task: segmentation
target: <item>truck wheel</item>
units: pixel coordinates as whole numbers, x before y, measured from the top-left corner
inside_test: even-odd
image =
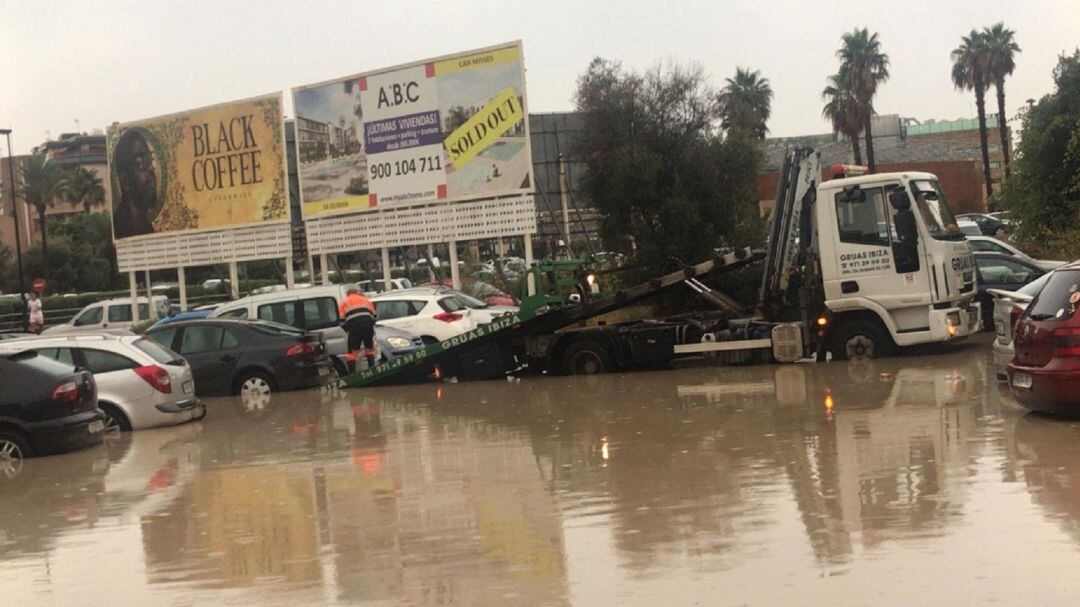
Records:
[[[605,373],[614,369],[614,365],[611,357],[607,350],[597,342],[586,340],[571,344],[563,353],[560,360],[560,366],[565,374],[576,375],[581,375]]]
[[[834,360],[841,360],[850,359],[854,360],[880,358],[890,356],[894,349],[894,344],[890,336],[876,324],[868,320],[858,319],[842,325],[832,338],[830,349]]]

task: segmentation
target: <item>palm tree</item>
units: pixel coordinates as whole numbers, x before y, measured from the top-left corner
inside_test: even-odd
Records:
[[[876,168],[871,125],[873,114],[873,99],[879,85],[889,78],[889,57],[882,52],[877,32],[872,34],[866,28],[858,28],[842,35],[842,47],[835,54],[841,62],[840,72],[847,80],[858,104],[866,145],[868,168],[871,173],[875,172]]]
[[[763,140],[768,130],[766,123],[770,116],[773,93],[768,79],[761,76],[759,71],[753,71],[748,68],[737,68],[735,78],[726,78],[726,84],[719,97],[719,106],[723,128],[730,131],[735,130],[742,132],[753,138]]]
[[[54,204],[56,199],[65,196],[68,186],[67,176],[60,166],[51,162],[42,154],[34,154],[28,158],[22,169],[22,177],[23,185],[20,192],[26,203],[34,207],[37,212],[42,241],[42,250],[44,262],[44,267],[48,268],[47,233],[46,209]]]
[[[836,74],[828,77],[829,83],[822,92],[822,97],[826,102],[822,111],[822,116],[830,121],[834,132],[847,136],[851,140],[855,164],[862,165],[862,158],[859,137],[863,124],[859,111],[858,104],[847,80],[843,74]]]
[[[90,213],[94,205],[104,201],[105,194],[102,179],[92,170],[80,166],[72,169],[67,176],[68,186],[65,197],[69,202],[82,204],[85,212]]]
[[[1015,31],[1006,28],[1001,21],[988,28],[984,28],[982,34],[985,40],[988,60],[986,78],[988,82],[993,82],[997,93],[999,135],[1004,159],[1004,174],[1007,179],[1010,175],[1010,149],[1007,135],[1004,82],[1006,77],[1012,74],[1015,68],[1014,55],[1022,51],[1014,39]]]
[[[978,117],[984,177],[987,197],[992,196],[993,188],[991,182],[985,108],[985,96],[988,59],[985,36],[981,33],[973,29],[968,36],[962,37],[961,45],[951,52],[952,68],[951,74],[954,85],[961,90],[973,90],[975,94]]]

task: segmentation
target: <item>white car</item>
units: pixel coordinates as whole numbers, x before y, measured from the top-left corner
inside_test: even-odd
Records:
[[[973,252],[985,252],[998,253],[1013,256],[1028,262],[1033,265],[1047,271],[1055,269],[1065,264],[1067,262],[1052,260],[1037,260],[1024,253],[1015,247],[996,238],[988,236],[971,236],[969,235],[965,237],[970,244]]]
[[[375,306],[378,324],[403,330],[419,337],[426,343],[432,343],[449,339],[476,328],[477,322],[471,310],[466,306],[453,294],[434,293],[430,290],[410,290],[392,291],[369,298]]]
[[[370,296],[387,291],[384,280],[369,279],[357,282],[357,284],[365,296]],[[409,289],[413,287],[412,281],[407,278],[393,278],[391,281],[390,290],[398,290]]]
[[[957,219],[956,224],[958,228],[965,236],[969,238],[973,236],[980,236],[983,234],[981,228],[974,221],[960,218],[962,219]]]
[[[988,289],[987,293],[993,298],[993,317],[996,335],[992,347],[996,378],[1000,381],[1006,381],[1006,369],[1014,354],[1013,341],[1013,323],[1039,293],[1054,272],[1049,272],[1039,278],[1027,284],[1015,291],[1007,291],[996,289]]]
[[[49,335],[59,335],[83,333],[127,332],[134,324],[132,317],[131,297],[106,300],[87,305],[67,323],[50,327],[42,333]],[[153,296],[154,309],[158,318],[165,318],[169,311],[169,298],[163,295]],[[147,297],[138,297],[139,321],[149,320],[150,310]]]
[[[11,353],[33,350],[39,354],[92,372],[98,389],[99,407],[106,413],[106,431],[124,431],[180,424],[205,417],[206,410],[195,395],[193,375],[187,363],[181,356],[142,336],[90,335],[72,335],[57,337],[39,337],[7,341],[0,344],[0,352]]]
[[[414,287],[405,291],[407,293],[416,293],[428,295],[451,295],[457,298],[464,306],[470,310],[477,325],[489,324],[495,319],[505,315],[518,312],[519,308],[515,306],[500,306],[492,305],[457,290],[444,286],[423,286],[421,287]]]

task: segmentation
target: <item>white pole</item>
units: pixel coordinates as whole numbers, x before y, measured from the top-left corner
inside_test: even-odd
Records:
[[[497,239],[497,254],[498,258],[503,259],[506,255],[506,251],[504,238],[500,236]]]
[[[381,247],[381,263],[383,272],[384,288],[387,292],[391,290],[392,280],[392,276],[390,262],[389,251],[389,247]]]
[[[429,280],[433,283],[436,279],[435,269],[433,265],[435,257],[434,248],[434,244],[427,244],[427,254],[429,261],[427,268],[429,275]]]
[[[286,285],[288,289],[293,289],[295,286],[295,278],[293,265],[291,257],[287,257],[284,259],[285,263],[285,271]]]
[[[188,307],[187,303],[186,280],[186,274],[184,266],[177,267],[178,284],[179,292],[179,305],[181,311],[187,311]]]
[[[314,258],[311,254],[307,258],[307,282],[312,285],[316,285],[317,283],[314,270]]]
[[[451,277],[452,287],[455,289],[460,290],[461,286],[458,262],[457,243],[454,239],[448,242],[449,258],[451,269]]]
[[[158,318],[156,310],[154,305],[151,278],[151,271],[145,271],[146,293],[146,297],[148,301],[148,319],[153,320]]]
[[[558,160],[559,162],[559,184],[561,199],[563,224],[563,237],[565,238],[567,250],[571,247],[570,228],[570,224],[568,206],[568,200],[566,184],[566,180],[565,163],[562,154],[559,154]]]
[[[527,268],[532,266],[533,261],[533,252],[531,239],[532,235],[527,232],[524,236],[524,247],[525,263]],[[527,283],[527,295],[535,295],[536,291],[536,287],[533,275],[529,273]]]
[[[326,253],[320,254],[320,265],[321,279],[322,285],[330,285],[328,257]]]
[[[229,263],[229,278],[230,284],[229,288],[230,294],[230,299],[234,300],[239,298],[239,286],[238,267],[237,262],[233,261]]]
[[[132,309],[132,315],[133,323],[139,322],[138,306],[137,275],[137,271],[130,271],[129,274],[130,297]]]

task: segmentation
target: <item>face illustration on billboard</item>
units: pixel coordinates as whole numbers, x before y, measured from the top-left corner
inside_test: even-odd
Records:
[[[515,43],[293,89],[303,214],[306,218],[440,201],[464,200],[526,193],[532,190],[532,170],[527,124],[521,44]]]
[[[109,130],[107,143],[112,191],[111,206],[115,239],[243,226],[288,220],[288,207],[280,94],[232,103],[116,126]]]

